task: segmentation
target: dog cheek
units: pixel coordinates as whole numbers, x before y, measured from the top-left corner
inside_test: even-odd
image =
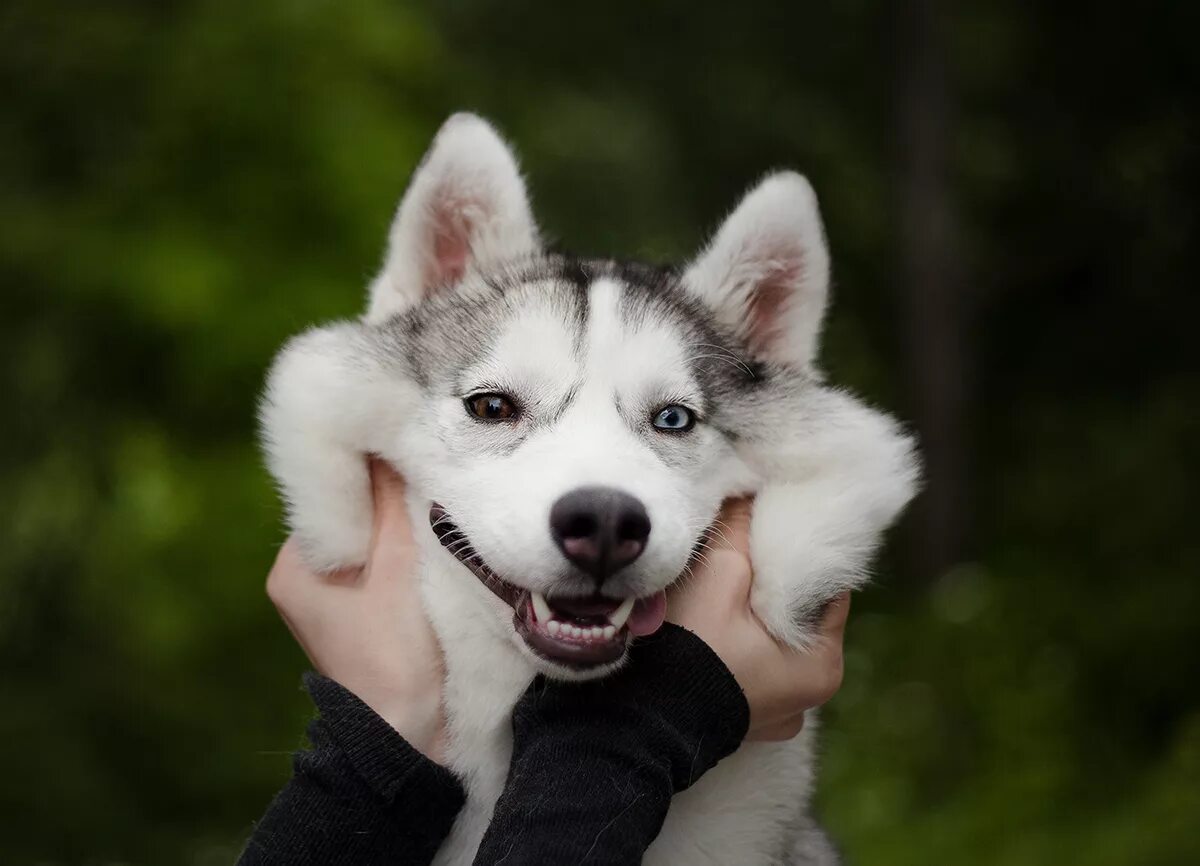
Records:
[[[549,505],[539,485],[514,460],[472,460],[455,467],[451,483],[447,484],[444,505],[452,513],[477,550],[493,570],[520,585],[534,589],[543,588],[560,569],[559,554],[553,544],[548,528]]]
[[[697,503],[687,490],[677,486],[670,496],[653,496],[647,504],[652,526],[650,541],[640,563],[641,576],[648,590],[661,589],[673,582],[683,571],[691,554],[693,545],[705,522],[703,502]]]

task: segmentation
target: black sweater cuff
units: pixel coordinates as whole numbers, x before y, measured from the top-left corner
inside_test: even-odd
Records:
[[[465,799],[462,787],[457,778],[447,769],[431,760],[412,746],[393,728],[359,698],[336,682],[319,674],[310,672],[304,675],[304,684],[320,714],[319,722],[354,768],[358,775],[377,796],[390,803],[414,787],[458,810]]]
[[[695,749],[686,766],[673,766],[675,793],[683,790],[695,782],[702,774],[739,747],[748,732],[749,708],[744,693],[731,672],[711,648],[694,633],[678,625],[666,623],[653,635],[638,639],[632,648],[629,664],[612,679],[617,698],[653,708],[655,714],[668,722],[675,736]],[[612,701],[611,691],[598,696]],[[602,693],[604,680],[594,684]]]
[[[466,798],[460,782],[446,769],[422,755],[361,700],[335,682],[317,674],[307,674],[304,682],[321,715],[307,729],[312,748],[295,754],[293,776],[258,823],[239,860],[239,866],[275,864],[323,866],[423,866],[430,863],[451,828]]]
[[[714,652],[695,635],[669,624],[653,636],[636,642],[627,667],[610,678],[584,683],[549,682],[538,677],[514,709],[514,745],[508,780],[474,863],[532,866],[553,862],[611,866],[636,865],[659,832],[673,796],[738,747],[748,728],[749,706],[736,681]]]
[[[613,736],[651,751],[669,767],[674,794],[687,788],[716,763],[738,749],[748,730],[750,708],[736,679],[712,649],[697,635],[678,625],[666,623],[653,635],[636,640],[625,668],[609,678],[581,683],[550,682],[538,677],[514,710],[514,728],[518,744],[535,736],[540,725],[578,722],[591,731],[597,719],[605,719]]]

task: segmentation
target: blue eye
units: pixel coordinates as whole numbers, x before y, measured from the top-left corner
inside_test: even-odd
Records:
[[[695,419],[693,413],[685,407],[678,405],[669,405],[658,412],[653,420],[654,428],[669,432],[686,432],[694,427]]]

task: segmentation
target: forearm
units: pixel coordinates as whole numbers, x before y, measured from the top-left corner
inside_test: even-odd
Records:
[[[266,866],[274,864],[348,866],[415,866],[429,863],[450,829],[465,797],[461,786],[449,771],[426,758],[351,693],[325,677],[309,674],[305,682],[321,715],[308,728],[312,749],[295,755],[293,778],[275,798],[253,832],[239,860],[239,866]]]
[[[602,743],[592,722],[568,714],[542,726],[533,742],[524,747],[512,763],[507,783],[474,863],[486,866],[499,862],[520,866],[549,863],[636,864],[661,829],[673,792],[669,768],[664,760],[651,758],[627,744],[638,740],[627,730],[607,729]]]
[[[748,707],[733,677],[698,637],[671,625],[639,645],[627,669],[607,680],[582,684],[535,682],[514,710],[514,751],[507,783],[475,861],[478,866],[525,866],[555,862],[618,865],[641,863],[643,853],[660,832],[673,794],[687,787],[740,744],[748,722]]]

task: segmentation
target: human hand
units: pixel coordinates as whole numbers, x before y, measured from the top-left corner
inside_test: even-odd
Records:
[[[782,741],[796,736],[802,729],[805,711],[827,702],[840,687],[843,673],[842,643],[850,604],[849,592],[836,597],[829,605],[812,646],[801,652],[772,638],[751,608],[750,596],[753,574],[749,551],[750,499],[728,500],[718,517],[720,530],[701,559],[694,564],[690,578],[668,592],[667,619],[694,632],[716,652],[740,684],[750,708],[749,740]]]
[[[267,579],[267,594],[316,669],[359,697],[418,750],[437,762],[443,758],[446,740],[442,702],[443,661],[436,637],[426,618],[416,579],[417,548],[406,509],[404,481],[390,466],[372,460],[371,471],[374,505],[374,528],[366,566],[327,574],[312,572],[301,559],[297,540],[293,537],[284,544]]]

